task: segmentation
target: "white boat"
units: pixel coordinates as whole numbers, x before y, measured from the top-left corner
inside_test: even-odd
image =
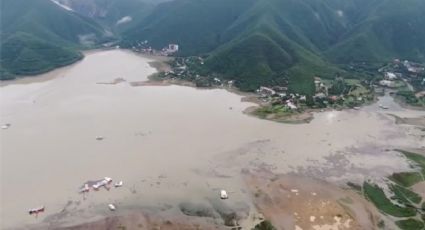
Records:
[[[5,124],[0,127],[3,129],[7,129],[12,125],[8,124]]]
[[[228,195],[226,191],[225,190],[221,190],[220,193],[220,198],[223,199],[228,199]]]
[[[107,185],[111,183],[112,183],[112,178],[106,177],[104,177],[104,179],[99,181],[91,186],[96,190],[97,190],[101,187],[104,186],[109,190],[106,186]]]
[[[99,141],[104,139],[104,137],[102,136],[96,136],[96,140],[98,140]]]
[[[120,181],[116,183],[113,185],[117,188],[118,187],[122,187],[123,185],[123,181]]]
[[[111,211],[115,211],[116,209],[115,205],[113,204],[108,204],[108,206]]]
[[[103,185],[101,185],[98,183],[92,185],[93,189],[97,190]]]

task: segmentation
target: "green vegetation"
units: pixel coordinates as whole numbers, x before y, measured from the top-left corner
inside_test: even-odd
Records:
[[[131,28],[132,25],[139,23],[153,10],[154,6],[163,1],[159,0],[85,0],[58,0],[58,2],[68,6],[83,16],[94,19],[101,24],[118,33],[127,29]],[[127,21],[123,20],[124,16],[128,18]],[[121,23],[117,23],[120,21],[121,19]]]
[[[381,62],[386,60],[390,60],[395,57],[400,57],[411,60],[424,61],[425,48],[425,44],[419,41],[425,41],[425,32],[416,29],[423,27],[425,20],[423,13],[425,6],[425,2],[420,0],[410,0],[403,2],[390,0],[384,1],[375,1],[363,3],[363,6],[356,6],[351,2],[351,9],[358,7],[359,11],[352,14],[359,13],[367,16],[363,18],[359,18],[357,14],[353,21],[359,21],[349,33],[345,34],[338,44],[326,52],[329,58],[337,62],[347,63],[354,61],[361,62],[365,61],[370,62]]]
[[[1,45],[1,54],[0,58],[1,70],[0,80],[9,79],[13,78],[17,75],[29,75],[36,74],[50,70],[54,68],[72,63],[82,58],[82,55],[76,50],[80,48],[88,48],[105,39],[103,29],[94,21],[66,10],[49,1],[41,0],[1,0],[1,6],[2,10],[1,15],[2,26],[0,35]]]
[[[390,185],[391,189],[394,193],[394,197],[391,198],[401,203],[407,204],[411,203],[418,204],[420,203],[422,199],[419,195],[404,187],[397,185]]]
[[[405,187],[409,187],[415,184],[424,180],[423,174],[424,176],[425,174],[425,157],[419,154],[401,150],[397,150],[401,153],[408,159],[412,162],[412,167],[419,167],[420,171],[418,172],[406,172],[394,173],[391,177],[390,175],[390,179],[398,184],[403,186]]]
[[[397,150],[403,154],[410,160],[418,166],[421,170],[422,175],[425,175],[425,157],[422,155],[415,153],[407,151],[401,150]]]
[[[260,222],[262,223],[257,224],[253,230],[277,230],[272,224],[270,221],[266,220],[264,221]]]
[[[425,61],[425,43],[424,18],[425,4],[423,0],[405,0],[409,3],[392,0],[375,1],[357,0],[329,0],[325,1],[309,0],[298,1],[288,0],[208,0],[196,1],[190,0],[168,1],[136,0],[58,0],[71,6],[75,11],[68,11],[47,0],[2,0],[2,9],[9,9],[2,13],[1,43],[2,51],[0,73],[2,79],[9,79],[16,75],[38,73],[73,62],[82,57],[75,50],[95,47],[104,42],[114,40],[109,31],[116,33],[122,47],[131,48],[147,40],[149,45],[158,50],[173,42],[180,45],[179,56],[202,56],[205,61],[195,69],[205,78],[196,79],[199,86],[208,85],[208,76],[215,76],[221,79],[234,80],[235,85],[244,91],[252,91],[261,86],[278,85],[288,87],[289,93],[297,93],[312,97],[315,93],[313,78],[333,79],[337,76],[346,79],[372,79],[376,73],[376,68],[372,68],[394,58],[407,59],[421,62]],[[360,84],[352,85],[336,84],[330,90],[334,95],[350,89],[353,97],[348,99],[345,104],[352,107],[358,104],[356,98],[363,96],[369,89]],[[425,99],[417,99],[401,91],[399,95],[412,105],[425,105]],[[126,23],[116,23],[125,16],[132,19]],[[55,57],[49,58],[44,54],[56,51]],[[13,46],[18,46],[19,55],[14,51]],[[103,27],[107,27],[108,34]]]
[[[411,217],[416,215],[416,211],[414,208],[408,207],[401,207],[392,203],[390,199],[388,199],[383,191],[379,186],[371,184],[364,182],[363,187],[364,193],[367,198],[380,210],[387,214],[397,217]]]
[[[400,98],[406,103],[413,106],[424,107],[425,107],[425,97],[416,97],[414,92],[409,90],[399,90],[396,94],[396,96]]]
[[[400,220],[395,222],[397,226],[401,228],[403,230],[419,230],[424,228],[424,223],[415,219],[409,218],[410,219]]]
[[[282,105],[271,105],[269,106],[264,106],[257,109],[254,113],[256,115],[261,118],[266,118],[270,115],[274,115],[276,117],[282,117],[289,116],[295,113],[296,112],[292,110],[286,106]]]
[[[418,172],[403,172],[399,173],[395,173],[391,176],[388,178],[390,179],[398,184],[403,185],[401,186],[409,187],[419,182],[423,181],[423,179],[422,175]]]
[[[425,215],[423,212],[425,209],[425,202],[422,202],[422,197],[411,190],[410,187],[419,182],[423,181],[422,173],[424,172],[425,166],[425,157],[419,154],[406,151],[397,150],[406,156],[411,162],[413,166],[418,167],[422,170],[419,172],[402,172],[393,174],[389,179],[396,183],[389,183],[388,186],[393,195],[391,197],[387,197],[382,188],[374,184],[364,182],[362,189],[364,196],[368,199],[381,211],[386,214],[396,217],[405,217],[395,222],[397,226],[404,230],[417,229],[422,229],[425,227],[424,220]],[[422,219],[417,219],[419,215]],[[356,185],[355,190],[359,189]]]
[[[325,1],[305,0],[301,1],[285,0],[213,0],[196,1],[188,0],[166,2],[154,9],[150,15],[124,32],[122,46],[131,47],[141,41],[148,40],[154,48],[160,49],[170,43],[178,43],[181,49],[177,55],[184,56],[196,55],[205,57],[205,65],[201,66],[207,75],[217,74],[222,79],[235,80],[236,86],[243,90],[252,91],[262,85],[266,86],[282,84],[282,79],[289,79],[288,85],[289,91],[307,95],[314,95],[313,77],[318,76],[324,79],[332,79],[338,75],[344,78],[373,78],[377,68],[369,68],[365,65],[378,66],[394,58],[425,61],[425,35],[423,26],[425,19],[422,13],[425,9],[423,0],[410,0],[406,4],[391,0],[377,1],[353,0],[342,1],[332,0]],[[362,94],[364,88],[359,87],[354,94]],[[335,94],[340,89],[335,88]]]
[[[69,64],[81,59],[83,57],[80,53],[73,50],[53,45],[28,34],[24,33],[17,33],[12,36],[2,43],[2,48],[0,51],[2,67],[16,75],[32,75],[48,71],[54,68]],[[13,78],[13,75],[1,74],[0,79],[3,80]]]

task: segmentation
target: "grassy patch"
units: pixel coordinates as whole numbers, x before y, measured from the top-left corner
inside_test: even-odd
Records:
[[[391,200],[388,199],[383,191],[379,186],[370,184],[366,182],[365,181],[363,186],[364,190],[364,193],[367,198],[380,210],[385,213],[396,217],[408,217],[415,216],[417,211],[413,208],[407,207],[401,207],[392,203]]]
[[[394,173],[391,177],[390,175],[389,179],[395,182],[400,185],[401,185],[405,187],[409,187],[419,182],[423,181],[422,175],[418,172],[403,172],[399,173]]]
[[[417,164],[421,169],[422,176],[423,175],[425,175],[425,158],[424,156],[419,154],[406,151],[402,150],[397,150],[400,152],[405,155],[408,159]]]
[[[415,203],[413,204],[418,204],[421,202],[422,198],[417,194],[410,190],[398,185],[393,185],[392,184],[391,189],[394,193],[394,195],[393,199],[395,199],[402,203],[406,204]]]
[[[265,118],[269,115],[274,115],[277,117],[282,117],[291,115],[295,112],[286,106],[282,105],[271,105],[269,106],[264,106],[257,109],[254,113],[256,115],[260,117],[261,118]]]
[[[276,230],[276,228],[272,225],[270,221],[266,220],[264,221],[263,221],[259,224],[257,224],[253,230]]]
[[[415,219],[410,218],[405,220],[400,220],[395,222],[397,226],[404,230],[419,230],[424,228],[424,223],[420,221]]]

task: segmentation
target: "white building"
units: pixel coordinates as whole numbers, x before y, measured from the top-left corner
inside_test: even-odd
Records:
[[[385,74],[385,78],[389,80],[393,80],[397,79],[397,77],[395,73],[390,72],[386,72]]]
[[[169,44],[168,47],[168,51],[171,52],[177,52],[179,49],[179,45],[175,44]]]
[[[382,86],[390,87],[394,87],[395,86],[395,82],[394,81],[386,80],[382,80],[378,83]]]

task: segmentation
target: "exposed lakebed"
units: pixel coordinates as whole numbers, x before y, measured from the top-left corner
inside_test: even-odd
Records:
[[[118,203],[118,212],[129,212],[140,207],[166,209],[170,207],[178,207],[189,202],[201,203],[206,201],[215,204],[220,189],[227,189],[231,195],[227,205],[238,207],[248,210],[247,216],[256,215],[256,209],[248,193],[242,171],[263,169],[275,173],[295,173],[322,179],[341,186],[348,181],[360,182],[369,178],[380,178],[395,172],[412,170],[401,154],[391,150],[397,148],[424,148],[425,144],[422,130],[414,126],[396,123],[390,113],[400,117],[423,117],[425,112],[406,110],[398,106],[387,95],[377,103],[358,110],[330,111],[315,114],[311,123],[292,125],[263,120],[244,114],[243,110],[255,104],[241,101],[241,96],[221,89],[202,90],[183,86],[134,86],[130,83],[143,81],[156,70],[148,64],[153,60],[120,50],[90,52],[80,63],[36,77],[7,82],[0,88],[1,104],[1,124],[11,124],[7,129],[1,130],[1,227],[12,228],[29,225],[53,223],[64,226],[78,223],[95,221],[111,214],[107,207],[108,203]],[[105,176],[124,181],[124,187],[90,192],[84,197],[77,192],[84,182],[96,180]],[[40,205],[46,206],[46,212],[36,218],[27,214],[27,210]],[[379,109],[380,102],[388,105],[388,110]]]

